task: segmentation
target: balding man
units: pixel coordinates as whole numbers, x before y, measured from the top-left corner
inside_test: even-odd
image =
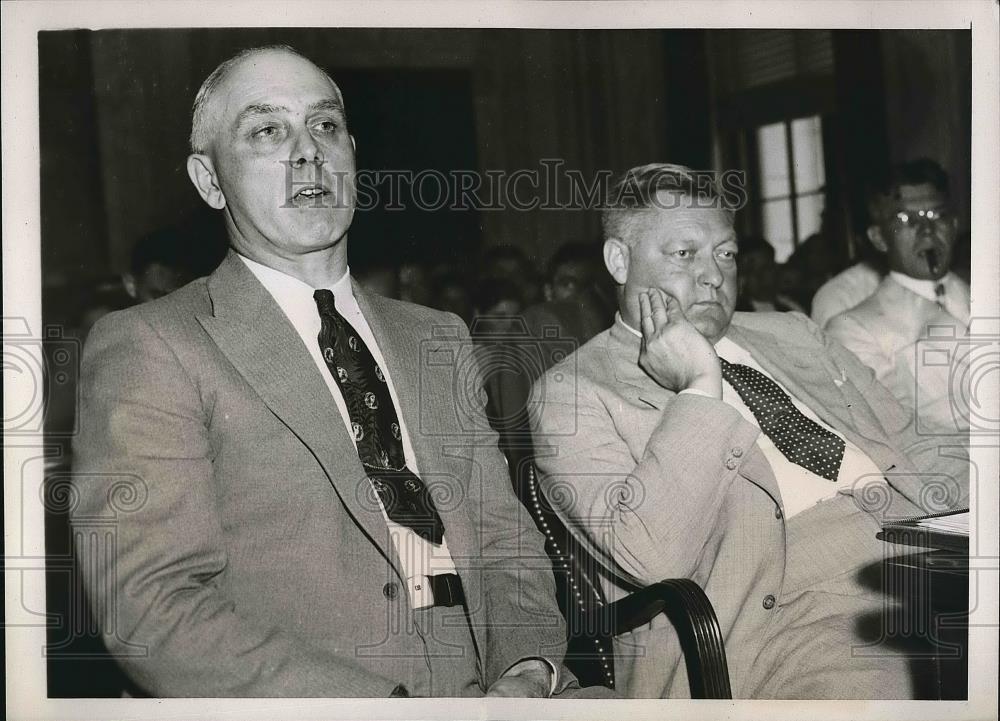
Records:
[[[543,490],[572,531],[604,566],[605,591],[612,600],[665,578],[686,577],[700,583],[714,605],[725,637],[735,698],[911,698],[918,692],[906,653],[877,642],[882,616],[893,603],[869,575],[885,554],[901,552],[876,539],[881,519],[962,505],[967,499],[967,469],[960,461],[946,465],[933,448],[919,446],[910,417],[864,365],[798,313],[735,313],[738,245],[731,215],[712,186],[681,166],[657,164],[633,169],[620,178],[602,215],[605,263],[618,287],[619,313],[614,324],[540,378],[530,410]],[[670,623],[658,618],[648,626],[615,639],[617,687],[628,696],[657,697],[686,694],[687,683]]]
[[[247,50],[217,67],[195,98],[188,172],[202,199],[224,215],[232,250],[216,272],[156,301],[102,319],[90,334],[83,363],[81,432],[76,444],[76,526],[81,530],[95,518],[114,518],[114,545],[107,554],[80,559],[92,607],[109,610],[99,620],[108,647],[140,691],[157,696],[548,696],[573,680],[559,671],[566,638],[550,572],[537,570],[544,553],[540,535],[513,495],[501,455],[485,418],[479,377],[452,382],[470,341],[458,317],[370,294],[352,280],[347,263],[347,237],[355,205],[355,149],[340,91],[326,73],[288,47]],[[136,502],[125,511],[116,500],[123,483]],[[455,398],[456,387],[476,389],[471,398]]]

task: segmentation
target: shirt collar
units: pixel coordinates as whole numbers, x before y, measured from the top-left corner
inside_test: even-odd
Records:
[[[240,258],[275,298],[286,298],[307,294],[311,302],[315,289],[308,284],[286,273],[260,263],[238,253]],[[350,281],[350,271],[349,266],[340,278],[332,284],[324,287],[333,292],[338,301],[341,297],[354,296]]]
[[[626,330],[633,335],[641,339],[642,335],[640,331],[634,328],[625,322],[620,312],[616,311],[615,318],[615,322],[619,324]]]
[[[728,337],[725,336],[715,343],[714,347],[718,356],[733,364],[751,365],[751,357],[748,351]]]
[[[272,296],[286,315],[297,328],[302,323],[304,329],[311,331],[313,325],[318,324],[319,318],[316,303],[313,296],[315,289],[308,284],[290,275],[238,254],[239,257]],[[353,294],[349,267],[341,277],[326,289],[333,292],[337,309],[343,314],[348,313],[357,308],[357,302]]]
[[[947,290],[952,276],[950,272],[937,281],[913,278],[897,271],[890,271],[889,275],[896,283],[917,295],[932,302],[937,302],[937,296],[935,292],[935,287],[940,284]]]

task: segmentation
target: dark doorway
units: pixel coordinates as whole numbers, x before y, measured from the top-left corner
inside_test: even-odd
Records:
[[[377,188],[378,202],[370,209],[359,209],[349,235],[351,264],[366,265],[374,262],[397,261],[432,261],[442,258],[454,260],[473,257],[480,245],[479,213],[474,209],[454,210],[440,193],[439,180],[447,180],[450,185],[443,188],[448,194],[454,171],[475,171],[477,167],[475,128],[470,72],[462,70],[367,70],[337,72],[336,77],[344,93],[350,131],[356,137],[358,170],[381,173],[384,180]],[[418,177],[423,172],[423,182],[416,186],[404,179],[397,184],[393,177]]]

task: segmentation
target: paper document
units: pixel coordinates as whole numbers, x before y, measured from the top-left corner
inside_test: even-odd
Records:
[[[897,526],[906,526],[955,535],[969,536],[969,510],[965,510],[927,516],[904,519],[893,524]]]

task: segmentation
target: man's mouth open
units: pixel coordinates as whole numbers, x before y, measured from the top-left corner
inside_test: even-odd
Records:
[[[302,207],[325,207],[324,198],[330,195],[330,192],[320,185],[310,185],[302,188],[291,197],[290,202],[294,205]]]

